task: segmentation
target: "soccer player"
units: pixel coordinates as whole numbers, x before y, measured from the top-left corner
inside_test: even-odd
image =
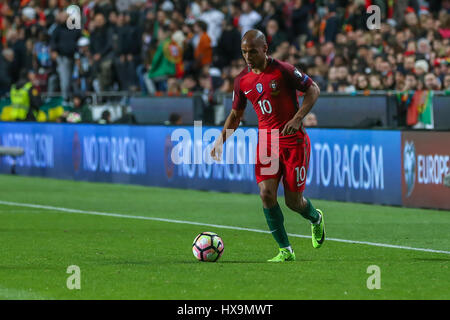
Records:
[[[277,201],[277,191],[281,178],[283,178],[286,206],[311,222],[313,247],[318,248],[322,246],[325,238],[324,217],[322,212],[314,207],[309,199],[303,196],[305,185],[310,153],[310,140],[302,125],[302,120],[312,108],[319,95],[320,90],[314,81],[291,65],[280,61],[267,55],[268,46],[264,34],[257,30],[252,29],[245,33],[241,42],[241,49],[243,57],[248,65],[236,78],[234,82],[233,101],[232,109],[225,122],[221,136],[217,139],[211,152],[211,157],[219,162],[222,154],[223,144],[231,132],[238,127],[248,99],[253,105],[258,117],[259,135],[255,168],[255,175],[260,191],[264,214],[270,230],[280,249],[278,255],[267,261],[274,262],[295,261],[295,254],[289,242],[284,225],[284,218],[280,207]],[[300,109],[298,102],[296,90],[304,92],[304,98]],[[270,155],[270,161],[266,158],[260,155]],[[266,150],[259,149],[266,146]]]

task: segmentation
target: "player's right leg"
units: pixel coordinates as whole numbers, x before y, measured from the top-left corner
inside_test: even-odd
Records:
[[[270,232],[279,246],[280,250],[278,255],[267,261],[272,262],[295,261],[295,255],[290,245],[286,231],[284,227],[284,218],[280,207],[277,201],[277,193],[280,177],[260,181],[258,184],[260,191],[260,195],[263,205],[263,210]]]

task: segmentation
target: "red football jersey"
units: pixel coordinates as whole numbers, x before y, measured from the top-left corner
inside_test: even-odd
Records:
[[[312,79],[305,74],[301,73],[292,65],[270,57],[265,70],[259,74],[255,74],[246,67],[236,78],[234,82],[233,101],[232,109],[241,110],[245,109],[247,103],[247,99],[252,103],[258,117],[258,129],[267,129],[269,133],[271,129],[279,129],[280,133],[286,123],[293,118],[299,107],[296,90],[304,92],[312,85]],[[298,134],[303,134],[303,130],[299,129]]]

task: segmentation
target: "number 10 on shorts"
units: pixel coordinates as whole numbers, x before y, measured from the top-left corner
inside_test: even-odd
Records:
[[[295,167],[296,175],[297,186],[301,186],[305,183],[306,175],[306,169],[303,165],[302,167]]]

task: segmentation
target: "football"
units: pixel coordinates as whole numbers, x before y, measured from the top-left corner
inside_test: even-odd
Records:
[[[192,246],[192,250],[194,255],[199,261],[208,262],[214,262],[218,260],[222,255],[224,249],[224,245],[222,240],[220,236],[213,232],[203,232],[196,236]]]

